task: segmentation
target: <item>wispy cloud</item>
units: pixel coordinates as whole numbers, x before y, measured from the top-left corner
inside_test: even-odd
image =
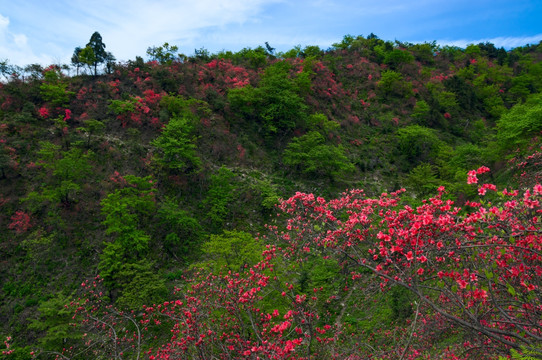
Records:
[[[79,0],[61,0],[50,5],[39,1],[26,1],[26,4],[11,3],[8,7],[11,14],[25,24],[24,29],[15,33],[12,29],[9,18],[5,16],[0,17],[0,58],[9,58],[12,63],[27,64],[34,62],[48,63],[54,60],[49,56],[35,55],[31,48],[38,53],[45,51],[58,57],[57,61],[68,62],[76,46],[84,46],[94,31],[99,31],[107,47],[119,60],[134,59],[136,55],[144,55],[147,47],[168,42],[192,49],[206,45],[197,43],[211,28],[218,32],[223,32],[230,26],[244,26],[266,21],[266,7],[286,1],[284,0],[167,0],[158,2],[150,0],[122,0],[110,1],[102,0],[91,2]]]
[[[93,0],[58,0],[46,2],[42,0],[3,1],[0,11],[0,59],[8,58],[11,63],[22,65],[37,62],[47,65],[52,62],[69,63],[75,47],[85,45],[94,31],[99,31],[108,50],[121,62],[145,55],[147,47],[168,43],[179,46],[180,51],[190,55],[197,48],[205,47],[212,52],[258,46],[267,41],[279,50],[287,50],[296,45],[319,45],[325,48],[348,34],[356,35],[374,33],[382,38],[413,42],[421,42],[439,39],[438,43],[464,47],[470,43],[491,42],[500,47],[511,48],[540,41],[542,30],[536,14],[542,10],[538,0],[481,0],[477,3],[470,0],[381,0],[377,3],[373,0],[181,0]]]
[[[35,62],[39,62],[50,63],[52,59],[47,56],[38,56],[33,52],[28,43],[28,39],[25,34],[12,31],[10,25],[10,21],[9,17],[0,14],[0,60],[8,59],[13,64],[29,64]]]
[[[283,0],[214,0],[180,1],[171,0],[158,2],[145,0],[115,1],[113,5],[103,3],[101,8],[96,8],[89,12],[90,16],[97,18],[105,25],[102,34],[104,41],[117,57],[125,60],[144,53],[148,46],[159,45],[165,41],[192,48],[196,46],[195,42],[203,37],[205,32],[210,28],[220,31],[232,25],[240,25],[260,22],[265,15],[264,10],[266,6],[281,2]]]
[[[500,37],[488,38],[465,40],[466,39],[456,40],[437,40],[437,44],[444,45],[456,46],[464,48],[470,44],[474,44],[485,43],[487,42],[492,43],[497,47],[504,47],[505,49],[509,49],[520,46],[523,46],[527,44],[538,44],[542,39],[542,33],[534,36],[505,37]]]

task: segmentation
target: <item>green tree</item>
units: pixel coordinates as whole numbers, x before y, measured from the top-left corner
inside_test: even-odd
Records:
[[[177,57],[178,46],[171,46],[166,41],[162,46],[155,46],[147,48],[146,52],[150,59],[154,61],[158,61],[159,63],[164,64],[170,65]]]
[[[63,107],[67,106],[75,93],[72,91],[67,90],[68,85],[59,67],[51,67],[44,73],[44,81],[39,85],[40,94],[45,101],[50,103],[54,106]]]
[[[144,258],[147,253],[151,237],[145,230],[149,219],[154,213],[155,208],[154,193],[152,178],[148,176],[143,178],[131,175],[127,175],[122,178],[123,187],[109,194],[101,203],[101,211],[105,218],[103,223],[106,227],[106,235],[113,235],[111,241],[104,242],[104,248],[99,266],[105,284],[111,287],[118,282],[118,275],[126,263],[133,263]]]
[[[44,353],[60,351],[68,343],[73,344],[73,342],[83,339],[83,334],[73,326],[73,322],[74,310],[65,305],[71,302],[71,298],[60,293],[48,300],[41,303],[38,308],[39,317],[32,320],[29,326],[30,329],[39,331],[44,335],[39,338],[38,343]]]
[[[127,175],[123,178],[127,185],[111,193],[101,202],[102,208],[102,214],[106,216],[103,224],[107,226],[106,234],[116,234],[115,241],[122,245],[126,254],[130,253],[137,257],[139,254],[143,254],[147,249],[147,245],[150,237],[141,230],[142,217],[149,216],[153,213],[155,207],[152,181],[150,176],[142,178],[131,175]]]
[[[115,58],[111,54],[105,51],[106,46],[103,42],[102,36],[97,31],[92,34],[90,39],[85,48],[82,49],[78,47],[76,48],[72,57],[72,63],[80,64],[78,63],[84,64],[94,69],[94,75],[96,76],[98,72],[97,68],[99,64],[105,63],[110,60]]]
[[[69,204],[75,201],[76,196],[81,189],[81,185],[90,173],[92,168],[89,162],[93,156],[93,152],[84,152],[76,147],[62,153],[59,146],[46,141],[40,143],[40,149],[38,152],[38,162],[42,167],[46,171],[39,175],[44,178],[44,182],[40,188],[30,192],[24,200],[29,202],[31,207],[36,210],[42,206],[44,202],[61,202],[65,204]]]
[[[97,58],[94,50],[89,46],[84,47],[79,53],[79,60],[82,64],[86,65],[89,69],[89,70],[93,70],[91,68],[97,64]],[[96,72],[95,70],[95,74],[96,76]]]
[[[106,52],[106,54],[104,58],[105,66],[105,70],[107,74],[112,74],[114,69],[116,59],[112,53],[110,52]]]
[[[382,73],[380,81],[378,83],[378,92],[382,95],[384,99],[388,100],[397,99],[403,99],[408,98],[413,95],[412,88],[412,84],[409,82],[404,80],[402,75],[392,70],[387,70]]]
[[[76,69],[76,75],[79,75],[79,69],[85,64],[82,60],[80,54],[81,56],[81,51],[84,50],[80,47],[76,47],[73,54],[71,58],[71,63]]]
[[[435,160],[442,142],[438,137],[435,131],[432,129],[417,125],[411,125],[397,130],[397,143],[398,149],[403,156],[405,156],[408,163],[407,167],[412,168],[423,162],[430,163]]]
[[[211,175],[210,186],[205,199],[203,200],[202,204],[206,210],[206,216],[210,223],[210,227],[215,233],[221,230],[228,216],[233,217],[231,209],[233,200],[234,200],[236,188],[234,181],[235,175],[232,171],[224,166],[222,166],[215,174]]]
[[[290,76],[291,65],[286,61],[280,61],[266,68],[259,86],[255,88],[250,86],[230,90],[228,96],[233,110],[239,113],[246,119],[254,119],[262,128],[267,135],[288,132],[306,121],[308,108],[304,101],[302,95],[307,87],[303,73],[294,76]]]
[[[150,143],[159,150],[159,154],[156,158],[156,162],[163,167],[183,173],[190,173],[197,172],[201,165],[201,159],[197,156],[195,140],[193,118],[186,116],[179,116],[175,115],[169,121],[158,138],[157,138]]]
[[[412,116],[415,121],[418,125],[427,125],[430,114],[430,106],[423,100],[418,100],[413,110]]]
[[[302,136],[293,139],[287,146],[283,154],[283,160],[285,165],[293,167],[297,170],[307,175],[314,176],[327,176],[331,181],[353,171],[354,167],[345,155],[344,150],[341,145],[331,145],[327,144],[323,135],[317,131],[312,131]]]
[[[90,149],[91,142],[92,136],[95,136],[102,133],[103,132],[105,128],[105,124],[101,121],[92,119],[88,119],[83,121],[85,125],[86,126],[77,128],[77,130],[87,135],[86,144],[87,149]]]
[[[497,121],[497,142],[501,151],[515,150],[516,149],[524,150],[531,139],[539,134],[542,129],[542,94],[535,94],[528,98],[524,104],[518,104],[513,107]]]
[[[241,231],[225,231],[221,234],[211,235],[208,241],[202,244],[201,249],[203,253],[203,260],[192,265],[193,268],[204,268],[209,270],[216,274],[220,272],[226,273],[231,270],[234,273],[241,272],[251,267],[261,260],[261,252],[265,249],[262,245],[248,233]]]
[[[158,303],[164,300],[169,294],[164,278],[159,275],[148,260],[144,259],[136,262],[130,262],[123,264],[119,267],[119,271],[115,275],[115,279],[116,285],[122,290],[115,302],[120,309],[136,310],[140,309],[142,305]]]
[[[163,244],[166,251],[175,257],[185,258],[191,253],[201,236],[202,228],[197,219],[191,216],[189,212],[182,208],[181,205],[170,198],[166,198],[160,205],[157,214],[157,223],[158,227],[156,232],[163,237]]]
[[[403,64],[408,64],[413,62],[414,57],[409,51],[400,49],[395,49],[385,54],[384,63],[390,66],[391,69],[397,69]]]
[[[442,181],[438,179],[437,174],[436,167],[433,165],[425,163],[422,163],[410,171],[406,179],[407,186],[416,192],[415,193],[421,198],[424,198],[429,195],[435,193]]]

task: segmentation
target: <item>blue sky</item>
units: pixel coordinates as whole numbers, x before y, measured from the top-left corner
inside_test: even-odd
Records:
[[[134,60],[137,55],[145,57],[147,47],[167,43],[179,46],[179,51],[192,56],[195,49],[205,48],[213,53],[222,50],[237,51],[245,47],[256,47],[267,42],[281,52],[298,45],[317,45],[325,49],[342,39],[345,34],[368,36],[371,32],[383,39],[417,43],[435,41],[442,45],[455,45],[464,47],[468,44],[488,41],[507,48],[536,43],[542,40],[542,0],[312,0],[70,0],[0,0],[0,60],[8,59],[11,64],[24,65],[35,63],[46,65],[53,63],[69,63],[76,46],[85,46],[94,30],[100,32],[108,50],[120,61]]]

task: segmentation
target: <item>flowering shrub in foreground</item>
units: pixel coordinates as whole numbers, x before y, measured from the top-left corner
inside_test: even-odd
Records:
[[[442,199],[446,189],[441,187],[437,196],[426,200],[416,209],[401,202],[402,190],[370,199],[360,190],[347,191],[341,198],[328,201],[310,194],[299,193],[281,203],[280,209],[286,218],[285,229],[270,225],[274,243],[263,254],[264,260],[243,274],[212,275],[195,280],[179,300],[146,309],[148,315],[160,314],[174,320],[172,341],[151,356],[156,359],[180,356],[269,359],[302,358],[344,358],[350,356],[389,358],[427,358],[432,345],[430,337],[439,338],[434,329],[456,329],[462,342],[443,349],[449,358],[492,357],[508,353],[510,348],[537,348],[542,340],[542,310],[540,280],[542,274],[541,185],[537,184],[522,195],[517,191],[502,190],[499,205],[488,202],[468,202],[464,208],[455,207],[453,201]],[[275,269],[274,262],[302,263],[315,254],[339,263],[350,289],[340,294],[342,306],[373,283],[385,291],[393,285],[403,287],[415,296],[416,314],[401,330],[407,335],[393,346],[381,347],[346,338],[361,335],[342,321],[342,313],[332,318],[315,305],[320,295],[317,288],[312,295],[292,292],[294,285],[282,282],[286,275]],[[490,170],[483,167],[469,173],[469,183],[477,184],[478,176]],[[493,185],[484,184],[479,187],[479,194],[496,189]],[[389,342],[397,341],[388,333]],[[268,297],[275,297],[272,302],[264,300]]]
[[[144,307],[144,312],[127,314],[107,307],[101,312],[81,301],[75,303],[80,326],[89,331],[88,339],[103,344],[91,348],[95,357],[101,348],[112,358],[122,358],[122,353],[158,359],[428,359],[437,352],[442,359],[497,358],[514,348],[527,351],[541,347],[542,337],[541,277],[542,273],[541,184],[523,192],[502,190],[498,205],[485,201],[467,203],[464,208],[456,207],[451,200],[444,200],[445,188],[439,187],[439,193],[414,209],[401,200],[402,190],[375,198],[366,197],[362,190],[347,191],[338,199],[328,200],[309,194],[299,193],[280,203],[281,216],[286,216],[284,226],[269,226],[271,236],[263,237],[269,242],[259,262],[238,272],[211,274],[201,271],[186,276],[183,287],[176,290],[174,300]],[[398,322],[386,328],[371,328],[369,333],[352,325],[351,314],[371,303],[376,295],[397,287],[406,289],[411,296],[414,310],[403,323]],[[338,265],[337,278],[329,280],[343,288],[331,295],[322,288],[303,289],[297,271],[307,262],[316,258]],[[490,170],[483,167],[469,172],[469,183],[478,184],[478,176]],[[482,184],[478,189],[496,191],[494,185]],[[443,336],[455,341],[439,346]],[[123,322],[123,337],[114,329]],[[164,340],[164,332],[172,335]]]
[[[467,202],[464,208],[455,207],[451,200],[443,200],[444,188],[440,186],[438,195],[423,202],[422,206],[415,209],[402,203],[400,195],[404,190],[382,195],[377,199],[367,198],[361,190],[354,190],[343,194],[341,198],[329,201],[306,194],[299,193],[282,203],[280,209],[288,216],[286,232],[276,232],[276,236],[287,244],[286,255],[296,257],[301,253],[319,252],[322,256],[340,259],[345,273],[349,273],[353,280],[366,277],[367,270],[373,274],[383,290],[393,284],[402,286],[415,295],[429,313],[437,314],[453,324],[477,336],[479,343],[464,343],[471,353],[477,349],[489,353],[506,353],[509,347],[539,347],[542,339],[542,306],[541,299],[542,251],[541,204],[542,186],[537,184],[522,195],[517,191],[502,190],[500,204],[485,202]],[[479,175],[490,170],[485,167],[469,172],[468,183],[477,184]],[[479,194],[484,195],[487,190],[497,190],[493,184],[484,184],[479,187]]]

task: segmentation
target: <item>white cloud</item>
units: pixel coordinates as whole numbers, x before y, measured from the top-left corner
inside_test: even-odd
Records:
[[[437,40],[437,44],[444,45],[457,46],[463,48],[470,44],[474,44],[485,43],[487,42],[492,43],[497,47],[503,47],[508,49],[529,44],[538,44],[542,39],[542,33],[534,36],[512,37],[504,37],[484,38],[476,40],[466,40],[462,39],[458,40]]]
[[[107,47],[118,59],[125,60],[132,59],[137,55],[144,55],[148,46],[160,45],[166,42],[177,45],[191,48],[205,46],[197,43],[209,29],[218,29],[219,32],[230,26],[240,26],[257,23],[266,17],[264,11],[266,6],[283,2],[283,0],[172,0],[158,2],[145,0],[115,1],[114,3],[104,2],[88,10],[87,2],[80,4],[86,7],[87,17],[96,19],[95,23],[103,25],[102,29],[94,29],[100,32]]]
[[[26,35],[22,34],[14,34],[13,37],[14,42],[17,47],[22,48],[26,46],[27,44],[27,39]]]
[[[138,55],[143,57],[148,47],[168,42],[188,51],[207,45],[201,42],[212,29],[223,33],[231,26],[244,26],[266,21],[266,7],[285,2],[286,0],[167,0],[160,1],[146,0],[119,0],[113,1],[99,0],[91,3],[81,0],[62,1],[50,4],[39,1],[28,2],[25,7],[17,3],[9,3],[9,15],[26,27],[21,31],[14,27],[9,18],[0,15],[0,58],[9,58],[11,63],[25,65],[34,62],[39,62],[46,65],[52,61],[69,63],[73,50],[77,46],[84,46],[94,31],[99,31],[108,50],[119,60],[132,60]],[[37,55],[46,53],[50,56]]]
[[[28,44],[28,39],[25,34],[14,32],[10,29],[10,18],[0,14],[0,60],[7,59],[10,64],[19,65],[21,66],[33,63],[50,63],[52,62],[50,57],[45,55],[41,56],[35,55],[34,53]]]
[[[0,59],[8,58],[11,63],[22,65],[38,62],[45,65],[55,62],[69,63],[75,47],[85,45],[94,31],[99,31],[108,50],[120,61],[132,60],[137,56],[145,56],[146,48],[167,43],[179,46],[180,51],[190,56],[195,48],[205,47],[213,52],[225,49],[235,51],[243,47],[255,47],[267,41],[277,49],[286,50],[296,45],[320,45],[324,48],[339,40],[346,34],[366,34],[373,32],[384,38],[411,39],[427,35],[439,40],[453,35],[454,9],[469,4],[469,0],[457,0],[452,6],[448,0],[382,0],[378,3],[368,0],[351,1],[341,0],[117,0],[95,0],[90,3],[86,0],[59,0],[52,2],[45,2],[41,0],[5,1],[2,7],[0,17]],[[516,37],[497,37],[477,40],[461,39],[464,35],[458,35],[459,40],[449,38],[438,42],[463,47],[470,43],[489,42],[508,48],[538,42],[542,36]],[[473,12],[472,17],[477,17],[479,12]],[[449,35],[436,35],[447,31]],[[477,34],[474,27],[470,34]],[[486,35],[492,32],[478,32]]]
[[[0,28],[2,31],[8,27],[9,25],[9,18],[7,17],[5,17],[0,14]]]

